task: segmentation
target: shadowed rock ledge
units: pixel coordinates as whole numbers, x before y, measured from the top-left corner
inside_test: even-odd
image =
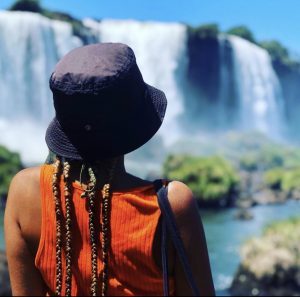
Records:
[[[296,218],[281,222],[274,223],[265,229],[262,237],[258,238],[254,238],[245,243],[241,252],[242,260],[239,268],[232,285],[230,293],[234,296],[299,296],[300,292],[300,248],[299,244],[300,236],[300,219]]]
[[[9,279],[8,269],[6,257],[5,253],[2,251],[0,251],[0,296],[11,296],[10,282]]]

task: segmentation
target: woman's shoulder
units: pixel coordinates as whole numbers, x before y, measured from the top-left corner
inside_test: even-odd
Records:
[[[36,253],[40,237],[41,219],[41,208],[40,185],[40,176],[41,166],[26,168],[17,173],[12,180],[10,186],[7,201],[5,212],[5,228],[7,236],[14,236],[18,239],[22,237],[26,242],[27,246],[33,255]],[[14,225],[16,229],[12,229]]]
[[[185,209],[196,206],[196,201],[193,194],[192,190],[185,184],[183,182],[177,181],[171,181],[168,185],[168,195],[170,203],[179,208]]]
[[[35,166],[37,167],[32,167],[24,169],[18,172],[13,178],[10,185],[8,197],[8,201],[15,202],[14,204],[19,205],[23,203],[21,201],[31,203],[35,199],[39,199],[40,183],[40,174],[41,166]]]
[[[191,189],[185,184],[179,181],[171,181],[168,185],[168,198],[173,212],[176,218],[181,221],[186,221],[184,220],[192,221],[193,217],[195,219],[199,218],[198,206],[195,198]]]
[[[26,168],[18,172],[13,178],[11,182],[11,187],[17,187],[22,186],[29,187],[35,184],[39,183],[41,167],[43,166],[35,166],[37,167],[32,167]]]

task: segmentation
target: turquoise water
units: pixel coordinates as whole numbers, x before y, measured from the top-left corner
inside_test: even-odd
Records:
[[[201,211],[203,221],[206,235],[215,285],[217,291],[222,291],[228,289],[237,270],[240,260],[239,253],[239,249],[242,243],[250,237],[260,235],[264,226],[276,220],[280,220],[288,218],[292,216],[296,216],[300,217],[300,202],[296,201],[291,201],[283,205],[261,206],[250,209],[254,217],[253,221],[243,221],[235,220],[234,217],[237,210],[236,209],[232,209],[220,211]]]
[[[265,206],[260,206],[252,209],[251,211],[255,218],[251,221],[239,221],[234,219],[237,209],[231,209],[219,211],[200,211],[204,223],[209,251],[214,280],[216,288],[220,295],[224,295],[229,287],[239,264],[239,248],[244,241],[255,235],[260,235],[262,230],[265,225],[275,220],[279,220],[288,218],[291,216],[300,216],[300,202],[295,201],[291,201],[288,203],[283,205]],[[3,212],[0,212],[0,249],[4,249],[3,230]]]

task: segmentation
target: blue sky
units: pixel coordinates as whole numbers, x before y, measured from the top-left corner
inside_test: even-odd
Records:
[[[300,0],[104,0],[42,0],[44,6],[50,9],[64,11],[70,13],[79,18],[90,17],[147,20],[174,22],[182,22],[194,25],[215,22],[219,24],[222,30],[226,30],[233,26],[243,24],[249,27],[253,32],[258,40],[269,39],[276,39],[280,41],[290,49],[294,53],[300,56]],[[0,9],[6,8],[15,1],[10,0],[0,0]]]

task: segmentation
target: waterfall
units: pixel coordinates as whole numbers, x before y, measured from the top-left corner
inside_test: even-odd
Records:
[[[175,23],[141,22],[130,20],[125,21],[109,20],[104,20],[99,23],[89,19],[83,22],[88,27],[90,27],[101,42],[119,42],[127,44],[132,47],[136,55],[138,65],[146,82],[164,91],[168,100],[168,105],[165,120],[159,134],[163,136],[165,143],[170,144],[179,139],[182,134],[179,121],[179,117],[184,113],[182,84],[186,78],[187,55],[186,50],[187,39],[186,26]]]
[[[267,51],[244,39],[234,36],[228,36],[228,40],[232,44],[236,85],[239,103],[240,117],[238,121],[243,129],[257,130],[272,136],[278,137],[281,135],[283,108],[282,92],[278,77],[273,69],[270,56]]]
[[[54,114],[51,95],[48,84],[50,74],[58,60],[73,48],[80,46],[85,42],[123,42],[132,47],[136,55],[138,64],[146,82],[164,91],[168,99],[168,108],[163,125],[149,150],[163,157],[163,143],[169,146],[179,140],[184,140],[190,130],[193,138],[204,134],[206,130],[212,135],[211,129],[203,127],[216,126],[216,132],[238,127],[244,130],[258,130],[276,136],[280,135],[282,124],[283,104],[280,83],[273,69],[270,57],[266,51],[255,45],[238,37],[224,35],[219,37],[219,56],[213,61],[220,60],[220,71],[212,79],[212,83],[220,81],[217,98],[204,98],[193,92],[187,79],[188,61],[188,35],[186,26],[178,23],[142,22],[131,20],[103,20],[99,22],[89,19],[83,21],[87,35],[84,41],[74,36],[70,23],[51,20],[35,13],[0,11],[0,143],[20,152],[25,163],[41,162],[47,154],[44,136],[47,125]],[[197,105],[204,107],[191,116],[190,109]],[[189,123],[191,129],[182,128],[184,120]],[[207,62],[205,67],[209,68],[212,63]],[[206,69],[199,69],[205,73]],[[204,67],[202,63],[199,67]]]
[[[61,57],[73,48],[82,44],[78,38],[73,36],[72,29],[70,25],[64,22],[57,21],[53,21],[38,14],[26,12],[12,12],[0,11],[0,128],[0,143],[6,145],[12,149],[21,152],[25,162],[29,163],[41,161],[45,156],[47,152],[44,142],[44,135],[47,124],[54,115],[52,100],[49,88],[49,78],[54,66]]]

